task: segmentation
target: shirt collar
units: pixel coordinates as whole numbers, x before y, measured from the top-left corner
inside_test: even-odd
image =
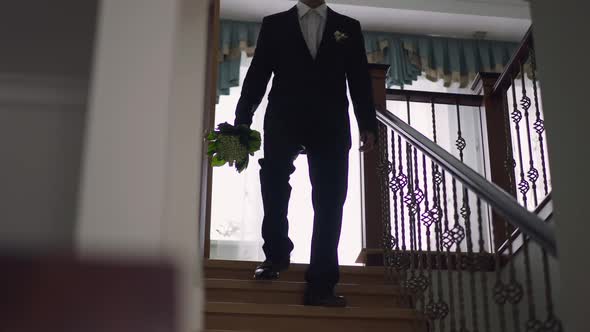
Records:
[[[299,1],[297,4],[298,15],[300,19],[306,15],[312,8],[303,3],[304,2]],[[325,3],[320,6],[314,9],[318,14],[324,18],[326,18],[327,14],[327,7],[326,3]]]

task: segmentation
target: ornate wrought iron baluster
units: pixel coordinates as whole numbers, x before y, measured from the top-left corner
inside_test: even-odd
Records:
[[[460,259],[465,261],[459,267],[459,275],[460,285],[462,285],[462,270],[465,269],[469,271],[470,277],[470,281],[472,313],[472,328],[474,332],[479,331],[479,316],[477,304],[477,296],[475,275],[477,264],[476,256],[474,255],[473,246],[471,226],[471,209],[469,201],[469,194],[467,187],[463,186],[463,201],[461,211],[461,215],[464,221],[466,234],[466,239],[467,253]],[[460,107],[457,102],[456,106],[458,129],[458,133],[457,148],[459,149],[461,162],[464,162],[464,150],[467,146],[465,139],[462,137],[461,124]]]
[[[413,194],[410,200],[415,210],[416,241],[416,249],[417,267],[418,273],[416,277],[412,282],[411,287],[415,289],[420,305],[422,312],[425,312],[425,299],[424,294],[428,287],[429,287],[430,281],[425,275],[423,260],[424,257],[422,249],[422,224],[420,219],[421,215],[421,205],[425,198],[425,194],[420,187],[420,175],[418,161],[418,151],[414,146],[413,150],[414,166]]]
[[[546,159],[544,142],[544,138],[545,126],[544,121],[541,116],[540,105],[538,94],[538,90],[536,73],[537,69],[535,52],[533,48],[531,48],[530,55],[532,70],[532,75],[533,87],[535,106],[535,114],[536,118],[535,122],[533,126],[538,136],[540,152],[540,156],[542,169],[544,192],[545,196],[547,196],[549,192],[548,176],[548,172],[546,164]]]
[[[459,317],[459,326],[461,331],[466,331],[465,308],[464,297],[463,282],[461,262],[461,244],[465,237],[465,228],[460,225],[457,191],[457,182],[455,178],[452,178],[451,182],[452,186],[453,213],[454,225],[450,232],[446,235],[448,239],[450,237],[455,244],[455,255],[457,274],[457,282]]]
[[[396,181],[399,192],[400,221],[401,229],[401,250],[398,254],[398,258],[396,262],[402,272],[400,276],[403,287],[401,288],[405,293],[406,287],[406,283],[408,279],[408,272],[409,264],[406,237],[406,231],[405,208],[403,200],[404,194],[404,189],[408,183],[408,177],[404,174],[403,159],[402,138],[400,134],[398,142],[399,174]]]
[[[398,208],[398,192],[401,188],[402,183],[400,182],[399,178],[401,174],[396,174],[396,137],[395,131],[391,131],[391,142],[392,156],[391,160],[392,166],[392,177],[389,185],[392,192],[393,204],[393,208],[394,230],[395,233],[394,238],[395,240],[393,244],[394,246],[394,250],[391,259],[388,263],[393,267],[396,273],[396,277],[399,278],[401,274],[401,266],[402,265],[398,264],[400,256],[400,242]],[[401,156],[401,150],[400,153]]]
[[[488,284],[486,272],[483,268],[480,272],[481,282],[482,295],[483,309],[484,331],[489,332],[491,331],[490,316],[490,312],[488,296]],[[479,242],[478,240],[479,248],[479,254],[481,262],[487,262],[485,250],[485,244],[483,236],[483,222],[481,204],[481,200],[478,196],[476,203],[477,209],[478,222]]]
[[[507,159],[505,163],[504,167],[508,175],[509,184],[509,192],[513,194],[516,198],[516,181],[515,177],[516,161],[514,158],[514,154],[512,142],[512,133],[510,119],[511,118],[510,111],[508,108],[507,101],[503,105],[503,117],[505,122],[504,127],[505,132],[504,132],[506,144],[506,153]]]
[[[441,191],[442,175],[437,164],[431,161],[433,196],[433,207],[430,214],[433,220],[435,227],[436,263],[437,295],[437,300],[432,299],[427,308],[427,312],[429,317],[434,320],[439,320],[439,331],[445,332],[445,319],[448,315],[449,311],[448,305],[445,301],[443,293],[442,264],[443,253],[442,240],[442,219],[441,196]],[[436,118],[436,111],[434,102],[431,102],[433,141],[438,144]]]
[[[457,101],[456,106],[457,123],[458,129],[458,137],[456,141],[456,146],[459,153],[460,159],[462,161],[464,161],[464,151],[467,145],[465,138],[462,135],[461,121],[460,112],[460,106],[458,102]]]
[[[461,248],[461,244],[465,236],[465,228],[460,225],[457,194],[457,186],[456,179],[452,179],[453,202],[454,208],[455,234],[454,239],[456,243],[456,262],[457,268],[458,288],[459,310],[459,320],[461,331],[466,331],[465,305],[463,279],[463,268],[462,263],[463,257]],[[456,108],[458,131],[458,137],[456,142],[456,146],[459,152],[460,160],[464,163],[464,151],[467,145],[465,139],[462,135],[460,111],[460,106],[458,102],[456,104]],[[466,193],[466,189],[463,189],[463,196],[462,205],[460,212],[466,226],[469,222],[469,205]]]
[[[513,241],[511,235],[509,232],[509,226],[506,222],[505,228],[506,232],[505,237],[507,238],[508,250],[508,254],[506,258],[509,263],[509,283],[505,287],[505,293],[507,301],[512,304],[513,331],[518,332],[521,330],[520,321],[519,305],[523,297],[523,288],[521,284],[517,279],[516,275],[516,271],[514,259]]]
[[[428,303],[425,312],[427,318],[431,320],[432,326],[437,318],[433,313],[434,293],[432,282],[433,278],[431,259],[433,258],[431,248],[431,226],[436,223],[436,219],[438,215],[436,208],[436,194],[433,187],[433,207],[430,208],[428,185],[427,168],[426,157],[423,153],[422,158],[422,164],[424,187],[425,207],[425,211],[421,216],[421,221],[426,229],[426,262],[427,276],[430,287],[428,287]]]
[[[531,106],[531,99],[527,96],[526,81],[526,76],[524,66],[525,65],[521,64],[522,82],[522,91],[521,106],[524,111],[524,118],[526,125],[527,136],[526,134],[529,156],[529,170],[527,174],[529,182],[532,186],[533,199],[534,207],[538,206],[537,184],[536,184],[539,177],[539,173],[534,164],[533,148],[532,143],[532,134],[530,124],[530,119],[529,110]]]
[[[448,275],[449,303],[450,323],[449,327],[451,332],[456,331],[455,308],[453,278],[454,272],[453,274],[452,256],[451,251],[455,242],[452,236],[452,230],[450,226],[448,214],[448,204],[447,189],[446,172],[443,168],[442,173],[443,202],[443,210],[445,230],[441,237],[442,245],[446,250],[446,259]]]
[[[478,304],[475,274],[479,265],[478,257],[474,255],[471,226],[471,213],[469,199],[469,193],[466,187],[464,185],[463,190],[464,207],[462,210],[462,215],[465,222],[467,245],[467,252],[465,257],[467,260],[467,268],[469,271],[470,280],[471,298],[472,327],[472,331],[475,332],[479,331],[479,315],[477,303]]]
[[[534,164],[531,127],[530,128],[529,110],[531,106],[531,99],[527,96],[526,81],[526,74],[523,63],[520,64],[521,74],[522,91],[521,106],[524,111],[524,118],[526,123],[527,137],[526,135],[529,153],[529,164],[528,179],[532,185],[533,199],[533,205],[535,208],[538,204],[537,186],[536,183],[539,178],[539,173]],[[525,276],[526,290],[528,309],[528,319],[526,323],[526,331],[537,331],[541,329],[543,325],[541,321],[537,319],[534,294],[534,288],[531,267],[529,247],[530,244],[523,233],[523,250],[525,266]],[[537,91],[535,89],[535,102],[538,103]],[[539,118],[539,114],[537,114],[537,121]],[[537,110],[538,113],[538,104],[536,104]]]
[[[502,272],[502,259],[501,255],[497,249],[493,247],[492,249],[494,254],[495,269],[496,275],[493,291],[493,298],[498,307],[498,318],[500,325],[500,331],[507,331],[507,325],[505,307],[508,300],[507,290],[509,286],[503,281]],[[505,126],[507,138],[510,138],[510,123],[508,119],[510,115],[509,114],[508,105],[504,103],[504,111],[506,122]],[[509,157],[512,161],[506,165],[508,173],[512,175],[512,171],[516,166],[511,148],[507,147]],[[494,238],[492,243],[496,243],[498,239]],[[503,223],[504,227],[507,227],[506,223]],[[510,184],[514,185],[515,181]]]
[[[523,118],[522,112],[518,109],[518,105],[516,95],[515,81],[512,79],[512,89],[513,103],[514,109],[512,113],[512,119],[514,122],[516,131],[518,147],[519,162],[520,174],[520,181],[518,185],[518,188],[523,198],[523,203],[526,208],[528,205],[527,200],[527,195],[530,189],[530,185],[525,177],[523,159],[522,147],[522,143],[520,129],[520,123]]]
[[[547,315],[546,319],[543,323],[543,327],[542,331],[559,332],[563,331],[561,320],[556,316],[553,303],[553,299],[551,278],[549,268],[549,262],[547,252],[542,248],[543,270],[544,277],[545,283],[545,287],[546,307]]]
[[[536,312],[534,295],[534,291],[531,268],[529,249],[529,243],[526,239],[526,237],[523,233],[523,247],[525,267],[525,276],[526,290],[528,309],[528,319],[526,323],[526,331],[539,331],[542,327],[542,322],[539,321],[536,316]]]
[[[410,250],[409,254],[410,262],[410,276],[407,282],[406,286],[412,295],[416,298],[417,294],[416,281],[418,277],[416,274],[416,270],[417,265],[415,260],[417,251],[416,216],[416,211],[415,196],[416,192],[413,162],[413,149],[410,143],[406,141],[406,159],[408,174],[408,193],[402,198],[407,207],[409,224],[410,238]],[[407,122],[411,127],[411,112],[410,99],[408,95],[406,99],[407,111]]]
[[[409,254],[410,264],[410,275],[406,285],[408,289],[413,296],[417,296],[417,290],[414,283],[417,277],[416,272],[416,264],[415,260],[416,248],[416,242],[415,229],[416,219],[414,201],[414,173],[412,161],[412,148],[409,142],[406,142],[406,159],[408,174],[408,192],[404,198],[404,202],[406,205],[408,214],[410,239],[410,250]]]
[[[384,262],[388,262],[392,259],[394,243],[395,239],[391,236],[391,217],[389,193],[390,176],[393,171],[392,163],[389,160],[387,143],[388,141],[387,127],[381,124],[380,123],[378,134],[378,151],[379,155],[378,174],[380,177],[380,186],[381,216],[383,232],[383,238],[382,238],[384,254]],[[389,273],[387,274],[390,279],[393,277],[393,272],[390,264],[386,264],[386,268]]]
[[[406,141],[406,168],[408,171],[408,192],[406,196],[402,196],[403,201],[408,210],[408,227],[410,234],[410,250],[408,254],[410,263],[410,274],[408,279],[406,279],[406,287],[412,296],[416,296],[415,291],[412,286],[412,282],[416,277],[416,273],[415,257],[414,253],[416,245],[415,224],[416,222],[414,212],[415,212],[412,206],[412,200],[408,201],[408,197],[414,197],[414,168],[412,165],[412,147],[409,142]],[[410,104],[410,97],[406,96],[406,108],[408,125],[412,126],[412,120]]]

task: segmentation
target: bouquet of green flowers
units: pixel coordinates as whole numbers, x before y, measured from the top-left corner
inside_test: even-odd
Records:
[[[249,156],[253,156],[260,149],[262,141],[260,132],[251,129],[245,125],[234,126],[226,122],[218,125],[217,129],[210,132],[207,138],[209,143],[208,148],[208,154],[211,158],[211,165],[214,167],[220,167],[229,164],[229,166],[235,166],[238,172],[240,173],[247,168],[249,161]]]

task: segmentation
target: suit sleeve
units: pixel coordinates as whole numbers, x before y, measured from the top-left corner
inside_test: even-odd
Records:
[[[262,24],[258,38],[254,56],[246,76],[242,89],[241,95],[236,108],[236,114],[235,125],[246,124],[250,127],[254,113],[264,97],[269,80],[273,70],[271,49],[272,43],[270,33],[271,29],[267,19],[265,18]]]
[[[377,132],[377,124],[376,113],[374,105],[372,87],[372,80],[370,76],[364,40],[360,23],[356,20],[353,34],[351,34],[351,54],[348,62],[347,71],[347,77],[355,115],[361,132]]]

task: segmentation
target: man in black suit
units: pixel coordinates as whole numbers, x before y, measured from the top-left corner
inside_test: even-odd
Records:
[[[266,259],[255,271],[255,278],[261,280],[277,279],[280,272],[288,268],[293,244],[288,236],[288,207],[291,189],[288,179],[295,170],[293,162],[304,150],[308,158],[310,178],[313,187],[312,200],[315,213],[310,266],[306,274],[307,285],[303,304],[323,306],[346,306],[345,299],[334,294],[334,288],[339,279],[338,246],[341,230],[343,207],[346,198],[348,177],[348,157],[351,146],[350,123],[348,113],[347,81],[362,139],[361,152],[372,150],[376,142],[377,120],[372,98],[371,82],[360,22],[329,9],[323,0],[302,0],[289,11],[265,17],[262,24],[253,60],[245,80],[237,107],[235,124],[251,125],[253,114],[263,98],[272,72],[274,76],[264,123],[264,158],[259,161],[264,214],[262,229]]]

